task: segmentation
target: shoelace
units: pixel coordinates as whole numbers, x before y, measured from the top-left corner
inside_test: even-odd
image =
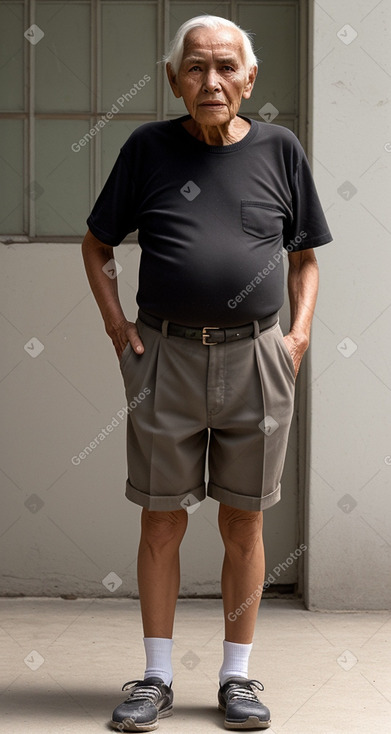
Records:
[[[256,688],[261,691],[265,690],[263,684],[259,681],[253,679],[248,681],[245,685],[242,685],[237,683],[233,683],[229,685],[227,692],[231,700],[238,698],[259,702],[258,697],[252,689],[252,687]]]
[[[134,685],[129,695],[127,700],[146,699],[152,703],[155,703],[161,695],[161,691],[158,687],[153,685],[149,686],[141,686]],[[127,691],[134,684],[138,684],[144,682],[140,680],[133,680],[135,681],[130,681],[124,684],[121,691]]]

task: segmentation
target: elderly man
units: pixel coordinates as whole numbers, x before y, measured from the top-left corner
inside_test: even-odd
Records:
[[[179,549],[188,522],[188,508],[205,498],[205,460],[209,446],[207,494],[219,502],[219,526],[225,549],[221,583],[225,621],[223,660],[219,673],[218,704],[224,712],[227,729],[268,728],[271,714],[255,693],[264,688],[259,681],[248,678],[248,664],[264,577],[262,511],[280,500],[280,484],[293,405],[295,379],[308,344],[318,285],[318,270],[313,248],[332,240],[301,145],[293,133],[282,127],[251,120],[238,114],[242,98],[250,98],[258,68],[249,37],[232,22],[212,16],[202,16],[186,22],[177,32],[165,65],[174,96],[183,98],[189,115],[168,121],[147,123],[139,127],[126,142],[88,220],[89,230],[83,242],[83,255],[90,284],[118,357],[129,402],[137,402],[129,414],[127,432],[128,474],[126,497],[142,507],[138,578],[146,657],[145,678],[131,681],[123,687],[130,695],[113,713],[112,726],[124,731],[149,731],[157,728],[159,718],[171,715],[173,702],[171,654],[174,616],[180,580]],[[137,323],[128,322],[119,302],[116,280],[107,276],[105,266],[113,257],[113,248],[137,228],[142,249],[137,300],[139,308]],[[283,259],[289,253],[290,332],[283,336],[277,319],[283,300]]]

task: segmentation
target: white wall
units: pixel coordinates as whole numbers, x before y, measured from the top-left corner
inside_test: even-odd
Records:
[[[0,474],[2,509],[0,516],[0,594],[102,596],[137,595],[136,560],[139,535],[140,508],[124,498],[126,471],[124,391],[117,360],[86,278],[79,244],[30,244],[0,246],[0,327],[6,348],[1,353],[0,376],[0,412],[2,419]],[[218,503],[207,498],[189,518],[189,525],[182,547],[181,594],[188,595],[220,594],[220,580],[223,551],[217,524]],[[267,554],[267,574],[296,548],[296,503],[295,482],[290,479],[284,501],[271,510],[266,530]],[[134,319],[137,311],[135,300],[140,248],[124,244],[116,252],[116,258],[123,269],[118,278],[121,301],[128,319]],[[296,435],[293,430],[286,466],[287,475],[295,478],[296,455]],[[79,455],[103,429],[108,433],[84,458]],[[118,587],[104,586],[101,581],[114,572],[122,582]],[[277,581],[291,584],[295,579],[295,569],[290,568]],[[42,344],[40,353],[33,345]]]
[[[307,601],[311,609],[389,609],[391,601],[391,435],[390,426],[391,404],[390,296],[391,236],[390,198],[391,140],[390,115],[391,83],[390,43],[391,3],[361,0],[329,0],[315,4],[313,137],[314,173],[335,242],[319,250],[321,288],[313,330],[312,353],[310,452],[308,516]],[[359,35],[346,45],[335,35],[348,23]],[[358,191],[346,201],[339,192],[340,187]]]
[[[79,245],[53,244],[16,244],[0,248],[0,267],[3,278],[0,309],[3,340],[8,349],[2,353],[0,392],[0,413],[2,417],[2,453],[0,465],[2,493],[2,513],[0,519],[0,551],[1,565],[0,594],[53,595],[72,593],[81,596],[137,594],[136,569],[140,508],[124,499],[126,473],[125,422],[117,413],[126,405],[122,380],[114,350],[103,328],[103,323],[86,279]],[[222,551],[216,523],[217,502],[206,500],[192,517],[189,530],[183,545],[184,568],[182,593],[217,593]],[[124,269],[120,285],[121,299],[129,319],[134,318],[139,248],[123,246],[117,256]],[[76,464],[71,461],[114,419],[114,427],[92,452]],[[101,581],[113,571],[123,582],[118,588],[104,586]],[[41,342],[44,348],[36,357],[33,347],[33,337]]]

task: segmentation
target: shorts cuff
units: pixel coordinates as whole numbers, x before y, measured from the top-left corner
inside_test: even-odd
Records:
[[[208,496],[222,503],[235,508],[248,511],[257,511],[266,510],[278,502],[281,498],[281,485],[280,483],[274,491],[263,497],[257,497],[239,494],[231,490],[226,489],[213,483],[209,483],[207,493]]]
[[[161,496],[151,495],[136,488],[127,479],[125,494],[126,498],[135,503],[149,510],[156,511],[174,511],[182,509],[186,509],[190,514],[198,508],[200,502],[205,499],[206,493],[205,484],[180,495],[175,495]]]

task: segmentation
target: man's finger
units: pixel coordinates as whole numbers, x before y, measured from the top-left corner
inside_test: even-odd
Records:
[[[133,350],[138,354],[142,354],[144,351],[144,346],[141,339],[136,326],[132,325],[127,332],[128,338]]]

